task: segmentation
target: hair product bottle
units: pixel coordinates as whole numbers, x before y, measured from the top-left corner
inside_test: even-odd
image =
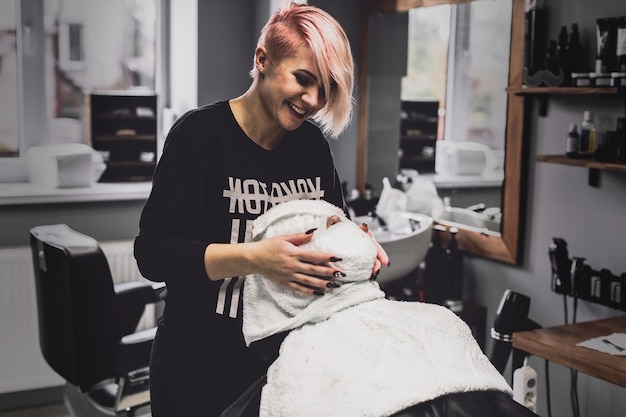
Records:
[[[589,111],[584,111],[583,118],[581,123],[581,127],[579,147],[579,154],[584,157],[591,157],[595,151],[596,139],[596,130],[595,123],[593,120],[593,114]]]
[[[570,77],[571,69],[570,71],[569,52],[569,37],[566,26],[562,26],[558,37],[557,50],[557,57],[558,67],[562,72],[564,76],[564,84],[569,86],[570,82]]]
[[[621,72],[626,72],[626,16],[622,16],[617,19],[616,40],[616,71]]]
[[[567,58],[569,69],[572,73],[579,73],[584,71],[585,67],[583,64],[583,48],[580,42],[580,37],[578,25],[577,23],[573,23],[571,28],[571,32],[569,36],[568,59]]]
[[[580,137],[578,131],[578,126],[575,124],[570,124],[566,142],[566,156],[574,158],[578,157]]]

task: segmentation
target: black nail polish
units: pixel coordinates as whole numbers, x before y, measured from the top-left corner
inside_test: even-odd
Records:
[[[390,265],[390,261],[388,261],[387,267],[390,267],[391,263]]]
[[[340,271],[335,271],[333,274],[333,276],[337,278],[342,277],[346,277],[346,274]]]
[[[342,258],[332,257],[330,258],[330,262],[339,262],[343,260]]]
[[[372,275],[370,279],[370,281],[376,281],[380,272],[380,270],[379,270],[372,274]]]
[[[312,234],[315,230],[316,232],[317,228],[313,228],[306,231],[306,233],[307,235]]]
[[[327,288],[338,288],[341,286],[335,282],[328,282],[326,285]]]
[[[323,296],[324,294],[324,292],[320,290],[315,290],[313,293],[314,295],[319,296]]]

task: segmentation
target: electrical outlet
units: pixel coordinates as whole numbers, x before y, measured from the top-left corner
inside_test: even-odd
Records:
[[[525,363],[523,366],[515,370],[513,376],[513,399],[535,413],[537,410],[537,373],[535,369]]]

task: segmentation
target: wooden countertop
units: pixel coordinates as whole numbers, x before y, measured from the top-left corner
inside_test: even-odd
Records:
[[[626,316],[612,318],[552,327],[529,331],[517,332],[513,334],[513,347],[536,356],[544,358],[559,364],[626,388],[626,356],[616,356],[575,345],[578,343],[593,338],[614,333],[626,333]]]

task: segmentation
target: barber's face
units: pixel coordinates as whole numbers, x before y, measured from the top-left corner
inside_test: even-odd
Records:
[[[326,105],[325,95],[319,81],[312,55],[308,49],[302,47],[297,50],[295,54],[276,62],[272,61],[265,55],[257,56],[257,60],[262,70],[259,81],[263,106],[270,117],[274,119],[283,130],[295,130],[305,121]]]

